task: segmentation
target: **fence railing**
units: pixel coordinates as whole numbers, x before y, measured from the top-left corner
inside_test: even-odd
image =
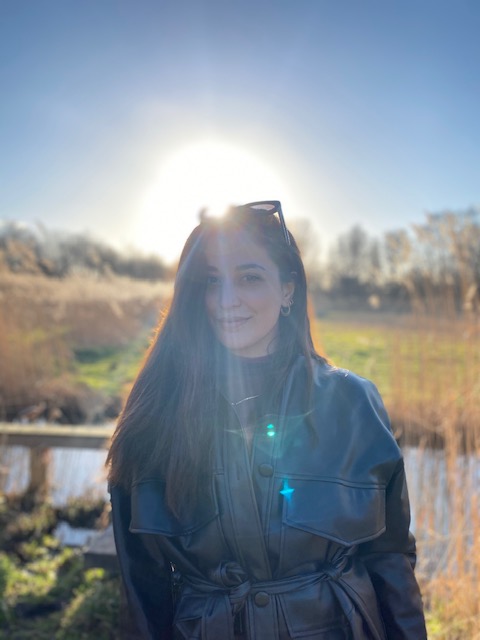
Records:
[[[51,485],[51,466],[52,454],[51,449],[57,447],[102,449],[107,448],[115,425],[92,425],[66,426],[55,424],[28,424],[0,422],[0,446],[23,446],[29,448],[29,481],[27,491],[37,500],[43,500],[49,493]]]

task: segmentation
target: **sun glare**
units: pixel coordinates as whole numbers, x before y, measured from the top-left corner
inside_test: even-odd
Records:
[[[160,165],[153,182],[147,190],[141,205],[138,219],[136,244],[143,250],[157,252],[169,262],[177,258],[189,233],[198,223],[200,210],[207,208],[209,215],[221,215],[229,205],[264,199],[280,199],[285,192],[280,179],[261,158],[238,147],[214,141],[202,141],[180,149],[173,153]]]

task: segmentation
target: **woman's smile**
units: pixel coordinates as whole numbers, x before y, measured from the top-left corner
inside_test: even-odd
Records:
[[[232,318],[216,318],[214,322],[218,324],[222,327],[227,330],[235,330],[243,326],[249,319],[248,317],[236,317]]]

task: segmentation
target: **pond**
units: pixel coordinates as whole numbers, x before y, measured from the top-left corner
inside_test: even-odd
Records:
[[[473,543],[473,527],[480,519],[477,502],[480,486],[480,457],[459,455],[450,460],[443,450],[404,448],[404,452],[412,515],[411,529],[416,535],[420,552],[420,569],[430,572],[432,567],[439,568],[446,559],[449,546],[454,542],[467,548]],[[52,479],[52,500],[55,505],[63,505],[69,498],[87,495],[108,498],[105,464],[106,450],[55,448],[53,452]],[[8,492],[25,490],[28,476],[28,450],[22,447],[11,447],[3,451],[3,465],[8,465],[9,471],[4,490]]]
[[[65,448],[53,448],[52,453],[52,489],[51,494],[53,503],[56,507],[65,504],[70,498],[88,495],[108,498],[106,479],[106,471],[104,466],[107,453],[106,450]],[[9,471],[4,488],[5,493],[20,492],[27,488],[29,472],[28,448],[14,446],[4,450],[0,463],[9,468]]]

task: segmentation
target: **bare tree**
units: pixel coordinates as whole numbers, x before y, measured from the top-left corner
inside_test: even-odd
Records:
[[[410,238],[406,230],[401,229],[385,233],[384,239],[384,249],[385,257],[389,278],[396,280],[402,278],[405,272],[408,267],[410,258],[412,253],[412,246]]]
[[[375,286],[382,280],[383,268],[382,250],[379,241],[371,238],[360,226],[356,225],[339,237],[336,244],[330,251],[328,269],[331,275],[332,284],[338,286],[340,282],[349,282],[351,286],[369,285]]]
[[[447,211],[427,214],[427,222],[423,225],[415,225],[414,230],[421,253],[426,263],[425,268],[438,289],[453,288],[462,306],[471,291],[480,286],[480,208],[471,208],[466,210],[457,212]]]

